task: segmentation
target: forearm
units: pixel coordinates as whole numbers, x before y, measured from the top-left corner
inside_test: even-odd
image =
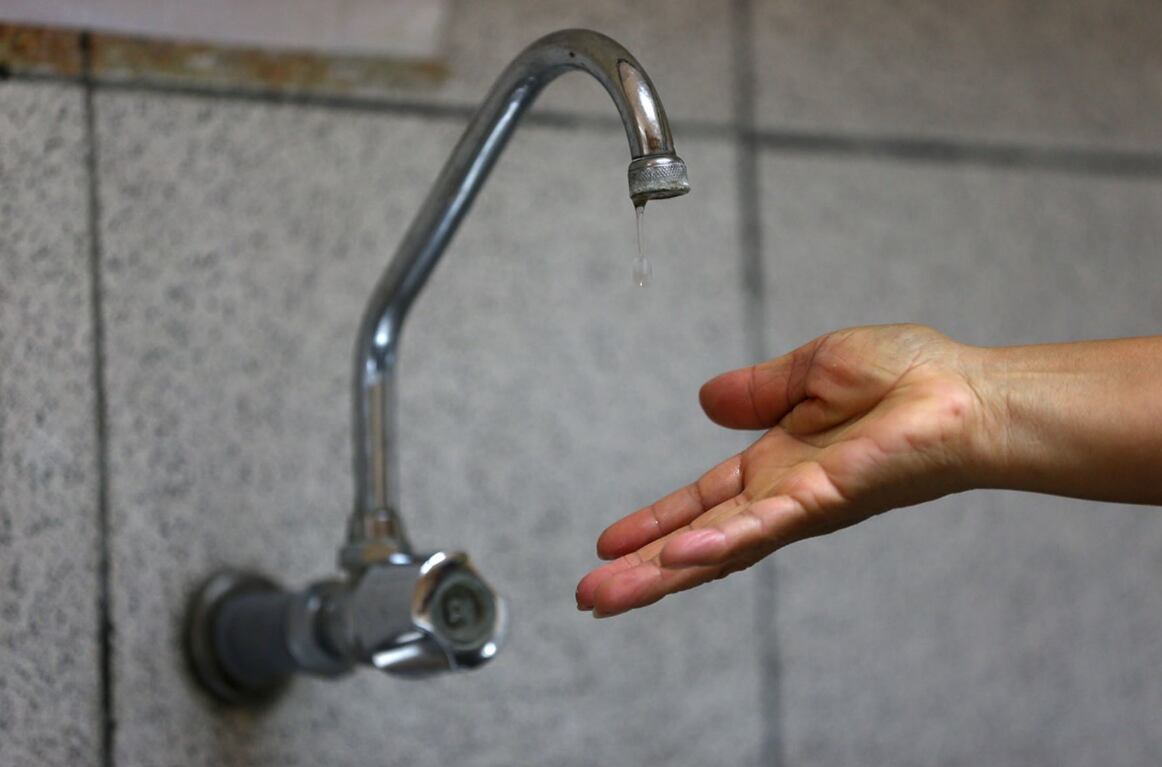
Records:
[[[1050,345],[977,350],[974,381],[986,409],[986,423],[975,449],[981,465],[982,485],[1128,503],[1162,504],[1162,336],[1156,337]]]

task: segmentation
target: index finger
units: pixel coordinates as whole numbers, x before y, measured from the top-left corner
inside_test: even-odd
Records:
[[[643,546],[689,523],[706,511],[739,494],[744,489],[740,455],[735,455],[706,472],[698,480],[627,516],[607,528],[600,536],[597,543],[598,555],[604,559],[613,559],[637,550]]]

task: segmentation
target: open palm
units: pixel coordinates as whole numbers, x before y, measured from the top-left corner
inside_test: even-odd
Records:
[[[963,348],[932,330],[917,326],[905,325],[853,329],[824,336],[778,359],[718,376],[703,387],[700,400],[710,419],[728,428],[770,429],[750,447],[713,468],[694,483],[614,523],[599,537],[598,554],[611,562],[590,572],[577,587],[577,605],[600,617],[651,604],[662,597],[744,569],[788,543],[844,528],[888,509],[920,503],[962,489],[966,442],[984,413],[964,371]]]

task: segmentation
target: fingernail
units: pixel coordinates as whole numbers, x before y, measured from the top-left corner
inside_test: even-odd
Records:
[[[596,619],[603,619],[611,616],[611,614],[602,612],[598,609],[594,608],[592,611],[592,616]]]

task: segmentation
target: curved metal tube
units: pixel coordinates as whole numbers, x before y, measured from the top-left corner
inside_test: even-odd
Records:
[[[568,70],[581,70],[595,77],[608,91],[624,123],[632,160],[629,169],[630,195],[635,204],[688,192],[685,164],[676,156],[666,114],[649,78],[632,55],[612,39],[588,30],[567,30],[549,35],[528,46],[503,72],[460,139],[399,246],[395,256],[376,286],[361,321],[355,351],[354,398],[353,418],[355,499],[347,546],[339,557],[345,566],[356,569],[399,552],[411,552],[398,518],[398,480],[394,372],[401,330],[407,312],[432,271],[524,113],[547,83]]]
[[[624,122],[632,158],[628,170],[629,192],[634,204],[684,194],[689,188],[685,165],[675,153],[665,113],[649,80],[634,58],[613,40],[591,31],[571,30],[547,36],[528,48],[507,68],[464,133],[374,291],[360,325],[355,354],[353,429],[355,500],[347,541],[339,551],[346,578],[318,582],[293,593],[255,574],[222,570],[209,579],[191,600],[185,636],[191,667],[204,688],[220,700],[235,703],[259,702],[277,696],[297,671],[332,677],[363,663],[389,673],[413,676],[475,668],[494,656],[505,639],[505,604],[462,553],[439,552],[418,556],[412,552],[398,518],[394,375],[400,333],[404,318],[523,114],[545,84],[569,69],[580,69],[599,79],[611,96]]]

